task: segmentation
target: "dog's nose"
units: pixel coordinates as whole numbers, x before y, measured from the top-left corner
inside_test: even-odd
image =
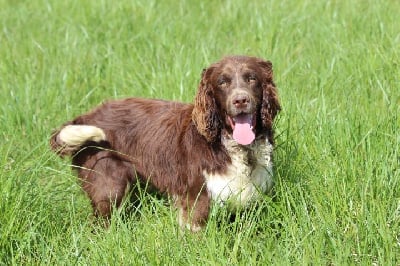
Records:
[[[235,107],[239,109],[246,108],[250,101],[250,97],[246,94],[239,94],[235,96],[234,95],[232,102]]]

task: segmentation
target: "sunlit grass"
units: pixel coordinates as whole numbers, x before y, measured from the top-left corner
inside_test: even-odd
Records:
[[[400,37],[398,25],[400,2],[394,1],[205,1],[196,3],[169,1],[4,1],[0,2],[0,124],[0,264],[43,264],[210,265],[287,265],[291,264],[334,265],[358,264],[395,265],[400,262],[400,132]],[[276,199],[266,197],[261,206],[255,206],[230,223],[225,209],[213,208],[208,226],[199,234],[181,233],[178,228],[175,211],[167,201],[146,196],[136,214],[127,216],[116,210],[110,229],[105,230],[93,224],[90,217],[91,207],[69,166],[69,160],[61,160],[48,150],[48,138],[55,127],[107,99],[134,96],[192,101],[203,68],[227,54],[248,54],[272,60],[283,109],[276,122],[276,152],[275,157]]]

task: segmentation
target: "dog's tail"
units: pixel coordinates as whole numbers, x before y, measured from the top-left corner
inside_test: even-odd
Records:
[[[61,156],[66,156],[71,155],[78,151],[88,143],[93,142],[97,143],[102,141],[106,141],[106,135],[104,131],[100,128],[95,126],[87,125],[65,125],[60,129],[55,131],[52,135],[50,139],[50,145],[52,150]]]

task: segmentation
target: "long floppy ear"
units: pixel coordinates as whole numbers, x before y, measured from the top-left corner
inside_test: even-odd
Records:
[[[258,62],[262,69],[263,77],[262,83],[263,95],[262,105],[261,109],[261,113],[262,123],[264,128],[271,129],[274,118],[281,109],[281,107],[278,98],[277,91],[275,85],[273,81],[273,74],[272,63],[269,61],[265,61],[260,59]]]
[[[215,67],[213,66],[203,70],[201,79],[195,99],[193,112],[192,113],[192,119],[200,134],[206,138],[208,142],[215,142],[220,134],[222,122],[217,108],[213,91],[212,85],[210,81],[210,77],[212,72]]]

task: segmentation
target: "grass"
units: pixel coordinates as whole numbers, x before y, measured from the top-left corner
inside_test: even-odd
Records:
[[[400,37],[398,25],[400,2],[396,1],[235,1],[203,1],[198,3],[148,0],[144,1],[76,1],[14,1],[0,0],[0,195],[0,264],[57,265],[85,264],[164,265],[308,265],[395,265],[400,263]],[[192,101],[202,69],[226,54],[248,54],[270,59],[273,63],[283,109],[276,123],[276,140],[275,169],[277,200],[272,202],[267,196],[261,207],[253,207],[233,223],[227,223],[224,209],[214,208],[207,228],[199,234],[181,233],[177,227],[174,210],[162,201],[145,196],[139,215],[126,216],[116,211],[109,231],[98,228],[90,222],[90,205],[69,168],[69,161],[59,159],[48,150],[48,138],[55,127],[107,99],[137,96]]]

